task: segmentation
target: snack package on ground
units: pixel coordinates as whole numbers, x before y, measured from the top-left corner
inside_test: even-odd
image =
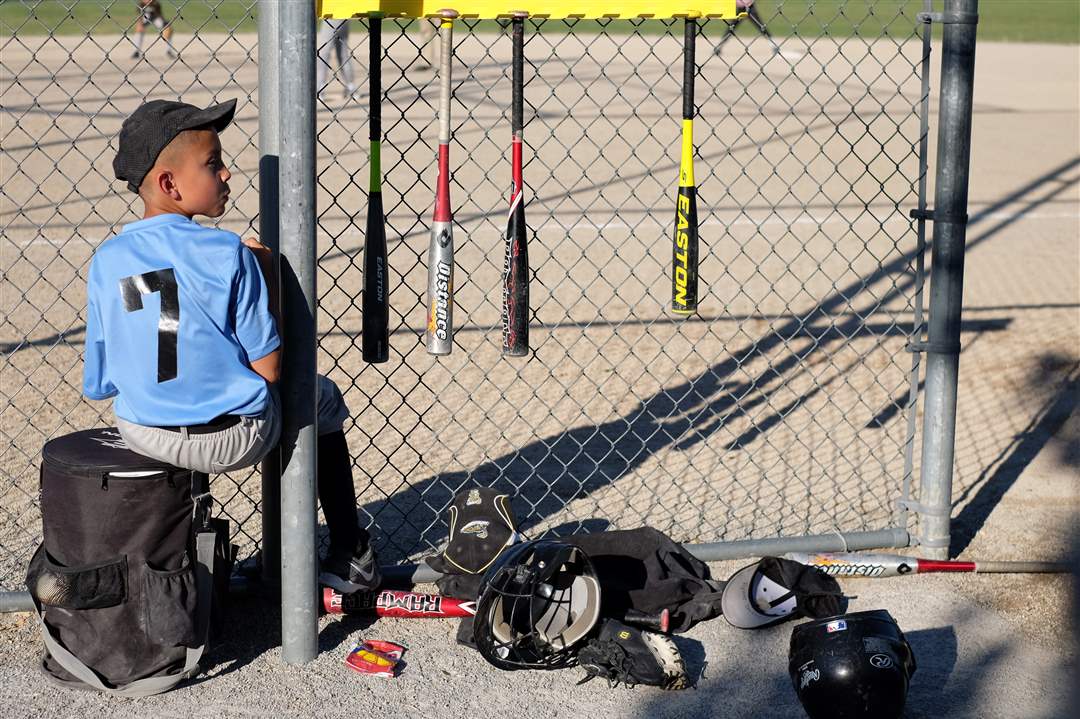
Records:
[[[362,646],[366,647],[369,651],[376,652],[396,661],[401,659],[407,647],[396,643],[384,640],[371,639],[362,641]]]
[[[396,643],[380,640],[365,640],[356,643],[350,651],[345,660],[345,665],[357,673],[388,678],[393,678],[402,664],[401,660],[405,647]]]

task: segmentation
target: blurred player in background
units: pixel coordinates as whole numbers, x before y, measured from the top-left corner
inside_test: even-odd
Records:
[[[418,25],[419,44],[418,51],[419,60],[415,67],[420,70],[432,69],[437,64],[439,53],[439,44],[435,40],[437,33],[437,21],[430,18],[418,18]]]
[[[355,96],[357,89],[354,78],[352,54],[349,44],[349,21],[344,19],[324,19],[320,26],[316,44],[318,55],[316,84],[319,100],[326,101],[327,74],[330,67],[331,55],[336,52],[341,79],[345,86],[344,97],[347,101]]]
[[[714,55],[721,55],[723,46],[735,33],[737,26],[746,19],[750,19],[763,36],[769,40],[774,54],[781,54],[780,48],[771,35],[755,4],[755,0],[736,0],[736,7],[739,12],[745,11],[746,15],[737,17],[733,22],[727,22],[727,29],[724,35],[714,49]]]
[[[158,29],[167,46],[166,54],[171,59],[176,59],[178,55],[170,40],[173,32],[170,21],[166,20],[163,14],[160,0],[135,0],[140,14],[135,25],[135,50],[131,57],[136,60],[142,56],[142,49],[147,25],[152,25]]]

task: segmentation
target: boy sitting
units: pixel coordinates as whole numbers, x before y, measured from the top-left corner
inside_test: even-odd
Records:
[[[83,394],[92,399],[113,398],[118,430],[132,451],[181,467],[207,473],[225,472],[257,464],[278,442],[282,422],[278,388],[281,358],[276,280],[270,250],[256,240],[195,223],[193,216],[221,217],[227,207],[230,177],[218,136],[234,119],[235,99],[203,110],[181,102],[154,100],[139,107],[122,125],[113,171],[144,203],[143,219],[128,225],[98,248],[90,264]],[[357,525],[355,492],[343,424],[349,413],[339,389],[329,378],[318,376],[318,492],[330,537],[330,550],[320,569],[319,581],[343,593],[376,589],[381,578],[367,532]]]

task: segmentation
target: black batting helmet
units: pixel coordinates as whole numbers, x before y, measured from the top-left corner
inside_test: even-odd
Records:
[[[910,677],[916,669],[915,659],[910,647],[892,616],[886,610],[873,610],[831,617],[796,626],[792,633],[789,656],[789,674],[798,697],[810,719],[897,719],[902,716]]]

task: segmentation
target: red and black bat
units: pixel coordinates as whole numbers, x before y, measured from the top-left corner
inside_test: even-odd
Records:
[[[370,168],[368,206],[363,263],[362,321],[362,358],[368,363],[382,363],[388,360],[389,333],[388,269],[384,214],[381,196],[381,17],[369,15],[369,92],[370,108],[369,127],[370,149]]]
[[[343,595],[330,588],[324,588],[322,598],[323,610],[331,614],[374,614],[380,616],[406,618],[461,618],[474,616],[476,611],[476,603],[436,594],[419,593],[399,590],[380,590],[373,592],[360,592]]]
[[[525,13],[515,13],[512,20],[513,53],[512,58],[512,186],[506,236],[505,258],[503,278],[503,307],[502,316],[503,338],[502,354],[506,356],[526,356],[529,351],[529,272],[522,165],[523,159],[523,45]]]
[[[894,554],[862,553],[787,553],[784,557],[816,568],[832,576],[841,577],[874,578],[904,576],[914,574],[949,572],[954,573],[1060,573],[1070,571],[1065,563],[1038,561],[950,561],[926,559]]]

